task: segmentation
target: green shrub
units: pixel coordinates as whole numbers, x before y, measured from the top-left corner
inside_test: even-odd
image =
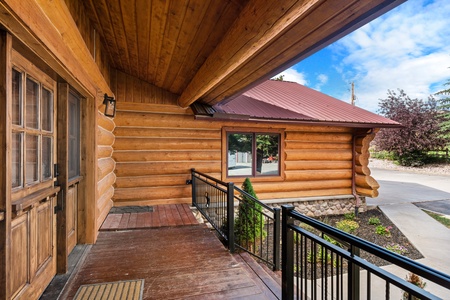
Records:
[[[390,230],[391,229],[393,228],[390,226],[386,227],[382,225],[378,225],[376,228],[375,232],[379,235],[385,236],[389,236],[391,235]]]
[[[368,223],[370,225],[381,225],[381,222],[378,217],[370,217]]]
[[[253,250],[255,244],[259,241],[267,236],[267,233],[264,228],[265,224],[261,205],[255,202],[249,197],[243,194],[240,202],[239,200],[239,214],[235,222],[235,233],[237,242],[243,246],[250,246],[250,250]],[[246,192],[251,196],[258,200],[249,178],[246,178],[242,186],[242,190]]]
[[[341,243],[332,238],[325,234],[324,233],[323,239],[324,239],[332,244],[337,246],[343,248]]]
[[[348,233],[352,233],[356,231],[355,230],[359,228],[359,224],[355,221],[351,220],[343,220],[336,223],[336,228],[337,228]]]
[[[344,219],[347,220],[355,220],[355,213],[353,212],[348,213],[344,214]]]
[[[377,159],[383,159],[390,160],[394,160],[394,155],[392,152],[381,150],[383,151],[378,151],[371,149],[370,153],[370,157]]]
[[[394,252],[398,254],[403,255],[407,254],[408,252],[407,248],[399,244],[394,243],[390,243],[385,246],[385,248],[388,250]]]

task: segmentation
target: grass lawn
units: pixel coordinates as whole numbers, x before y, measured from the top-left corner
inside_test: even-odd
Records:
[[[444,215],[437,214],[426,210],[422,210],[425,212],[436,220],[441,223],[445,226],[450,229],[450,219],[443,216]]]

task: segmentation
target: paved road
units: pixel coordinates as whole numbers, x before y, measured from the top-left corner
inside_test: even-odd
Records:
[[[385,205],[407,203],[415,203],[417,206],[448,215],[450,215],[450,176],[430,175],[398,171],[372,168],[372,176],[377,180],[380,185],[378,198],[367,198],[367,205]]]

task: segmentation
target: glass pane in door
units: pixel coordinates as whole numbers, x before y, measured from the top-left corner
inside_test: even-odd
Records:
[[[21,133],[14,133],[16,132],[12,133],[12,149],[11,153],[12,159],[12,186],[13,188],[22,186],[22,138],[23,134]]]
[[[52,178],[52,164],[53,166],[52,159],[52,139],[51,137],[43,136],[42,139],[42,166],[41,164],[42,172],[42,179],[43,181],[48,180]]]
[[[19,72],[13,69],[12,74],[12,124],[17,125],[22,125],[22,74]]]
[[[68,166],[69,180],[80,176],[80,149],[81,145],[80,140],[80,98],[72,93],[69,93],[68,122],[68,130],[69,134],[68,138],[69,142],[68,149]]]
[[[26,134],[26,166],[25,164],[26,172],[26,184],[31,184],[38,181],[38,174],[39,176],[38,169],[38,136],[36,135]]]
[[[52,132],[53,128],[53,93],[47,89],[43,88],[42,91],[41,112],[41,129],[49,132]]]
[[[26,86],[26,127],[31,128],[38,129],[39,123],[38,124],[39,112],[39,84],[27,77]]]

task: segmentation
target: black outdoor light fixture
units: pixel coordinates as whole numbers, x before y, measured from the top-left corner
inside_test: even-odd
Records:
[[[115,116],[116,108],[116,99],[115,101],[114,97],[108,97],[106,93],[105,92],[103,104],[105,104],[105,111],[104,115],[109,117],[113,117]]]

